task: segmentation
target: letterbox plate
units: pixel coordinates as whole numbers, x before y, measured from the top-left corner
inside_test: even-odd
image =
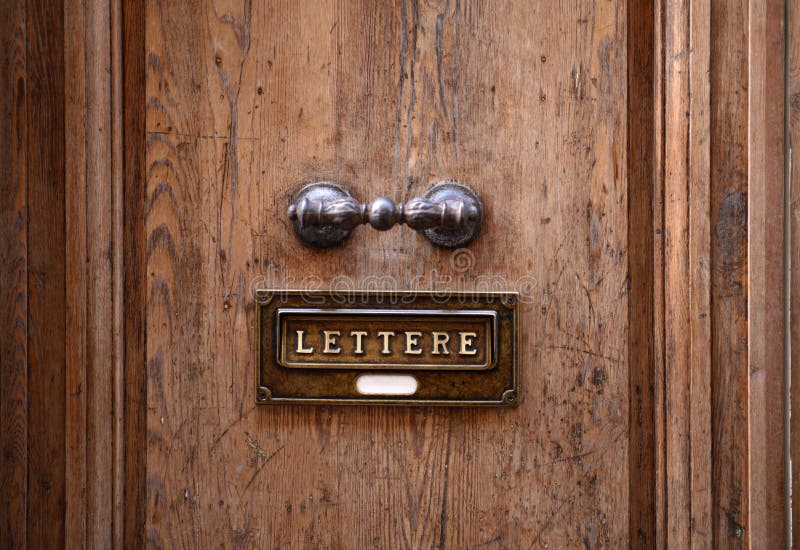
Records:
[[[518,294],[513,292],[455,292],[299,291],[259,289],[256,293],[256,404],[300,403],[313,404],[396,404],[464,406],[516,406],[518,402],[517,330]],[[412,390],[396,392],[391,384],[397,380],[410,382]],[[377,390],[364,390],[374,378],[391,381]]]

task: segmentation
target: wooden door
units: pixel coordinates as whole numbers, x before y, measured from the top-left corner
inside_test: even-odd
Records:
[[[3,234],[11,244],[2,255],[5,332],[2,337],[3,546],[419,548],[778,546],[788,540],[784,494],[783,235],[783,171],[783,103],[764,103],[782,89],[784,6],[779,2],[583,2],[446,0],[250,2],[62,2],[58,11],[24,0],[7,4],[3,108],[13,129],[3,146]],[[515,408],[255,405],[256,288],[519,291],[519,405]],[[406,226],[382,232],[361,226],[341,247],[323,250],[303,246],[294,234],[286,209],[303,183],[336,181],[363,202],[382,196],[404,203],[446,178],[465,182],[482,198],[486,216],[479,238],[455,251],[437,248]]]
[[[222,541],[257,546],[463,548],[480,545],[593,544],[617,545],[628,538],[629,484],[628,182],[626,160],[626,37],[623,6],[534,3],[366,2],[149,5],[147,10],[146,291],[147,434],[147,537],[156,544],[207,547]],[[297,288],[478,289],[481,283],[523,293],[520,326],[521,405],[517,410],[256,406],[253,399],[254,287]],[[406,227],[383,232],[361,227],[341,248],[323,251],[300,246],[284,212],[303,183],[334,180],[364,200],[386,196],[401,202],[423,194],[430,185],[445,178],[467,182],[485,202],[486,227],[471,246],[450,252],[437,249]]]

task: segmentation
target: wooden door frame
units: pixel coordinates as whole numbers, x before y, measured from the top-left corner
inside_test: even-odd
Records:
[[[682,3],[627,0],[628,44],[627,166],[629,181],[629,226],[630,530],[632,545],[657,546],[720,543],[782,545],[787,533],[785,428],[784,209],[784,136],[784,61],[784,0],[691,0]],[[0,230],[11,251],[0,258],[5,315],[0,343],[0,442],[3,450],[0,483],[0,546],[54,542],[74,546],[92,543],[139,548],[146,543],[146,263],[149,246],[145,235],[146,191],[145,5],[132,0],[47,2],[20,0],[5,2],[0,39],[4,64],[2,108],[11,130],[0,145],[0,195],[14,199],[1,210]],[[47,275],[64,278],[58,285],[40,286],[37,279]],[[44,314],[57,316],[59,323],[38,324]],[[46,75],[64,76],[63,86],[46,79]],[[63,236],[47,240],[48,231],[63,230]],[[800,16],[788,14],[795,28]]]
[[[788,542],[785,467],[784,214],[784,27],[786,4],[781,0],[738,2],[694,0],[682,3],[660,2],[656,9],[656,97],[654,105],[656,124],[655,262],[656,341],[657,539],[661,545],[734,544],[779,547]]]

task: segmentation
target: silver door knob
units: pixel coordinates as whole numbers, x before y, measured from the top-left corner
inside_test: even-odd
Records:
[[[307,185],[300,190],[289,207],[288,214],[293,223],[294,230],[300,239],[312,246],[325,248],[337,245],[349,237],[351,230],[360,224],[368,224],[379,231],[387,230],[398,224],[403,223],[420,232],[435,245],[447,248],[456,248],[471,242],[480,231],[483,219],[483,206],[477,195],[465,185],[452,181],[443,181],[433,185],[423,197],[411,199],[406,204],[397,204],[389,198],[381,197],[369,203],[360,203],[339,185],[329,182],[318,182]]]

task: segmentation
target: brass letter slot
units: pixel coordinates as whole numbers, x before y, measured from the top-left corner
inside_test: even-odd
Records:
[[[446,295],[423,292],[359,292],[343,296],[325,292],[279,291],[258,290],[256,327],[257,403],[401,403],[435,405],[517,405],[516,322],[518,305],[516,293],[453,293]]]

